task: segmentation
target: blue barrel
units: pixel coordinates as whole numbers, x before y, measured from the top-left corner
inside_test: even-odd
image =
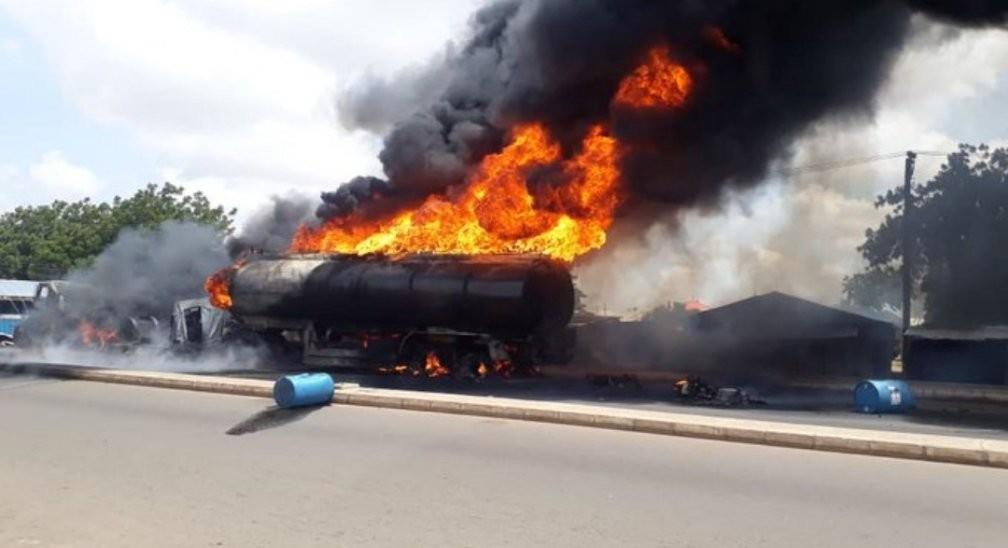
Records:
[[[325,404],[331,401],[334,391],[334,381],[330,375],[323,373],[304,373],[295,375],[290,375],[279,378],[275,383],[273,389],[273,395],[276,403],[279,407],[284,408]]]
[[[856,410],[865,413],[901,413],[913,409],[915,405],[913,396],[908,384],[901,380],[889,379],[873,380],[869,379],[859,382],[854,389],[854,399]]]

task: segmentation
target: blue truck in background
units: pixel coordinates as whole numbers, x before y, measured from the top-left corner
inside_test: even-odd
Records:
[[[17,280],[0,280],[0,346],[9,346],[13,344],[15,330],[19,324],[34,307],[35,296],[40,282]]]

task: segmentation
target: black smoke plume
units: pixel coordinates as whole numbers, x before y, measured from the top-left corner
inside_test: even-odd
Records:
[[[389,182],[381,178],[369,176],[357,176],[339,187],[336,191],[322,193],[321,198],[323,203],[316,209],[316,215],[320,218],[325,219],[333,217],[343,217],[355,210],[362,203],[377,199],[384,195],[391,193],[392,188]]]
[[[248,220],[242,227],[240,234],[228,239],[226,244],[229,255],[233,259],[250,252],[281,253],[290,246],[291,239],[300,225],[311,220],[314,201],[303,195],[291,193],[283,196],[272,196],[270,202],[252,214]],[[344,185],[339,192],[349,185]]]
[[[340,100],[344,120],[359,120],[374,128],[393,121],[378,120],[375,100],[430,96],[434,80],[440,82],[440,94],[433,104],[420,106],[408,119],[395,121],[379,156],[387,179],[359,178],[327,196],[317,213],[322,220],[356,210],[365,215],[381,213],[462,182],[473,164],[502,146],[508,129],[521,122],[542,121],[569,151],[578,143],[589,125],[604,121],[624,144],[623,173],[632,203],[659,202],[675,205],[705,204],[716,200],[725,188],[745,188],[763,179],[771,162],[786,157],[791,142],[811,123],[831,117],[871,115],[874,96],[909,33],[911,17],[917,12],[965,25],[1004,24],[1008,8],[995,1],[881,0],[726,0],[659,2],[643,0],[504,0],[491,3],[471,17],[470,38],[440,66],[429,68],[443,78],[410,77],[408,82],[369,82],[369,89],[352,93]],[[675,60],[689,69],[696,85],[684,107],[665,114],[621,112],[610,102],[621,79],[639,65],[650,47],[666,44]],[[423,90],[394,90],[411,83],[424,86]],[[727,38],[729,46],[712,39],[712,33]],[[389,112],[402,113],[401,104],[396,104]]]

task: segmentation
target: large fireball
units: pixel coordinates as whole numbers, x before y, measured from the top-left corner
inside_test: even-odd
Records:
[[[396,254],[425,252],[454,254],[538,253],[569,262],[578,256],[603,245],[618,202],[618,144],[600,125],[591,128],[582,142],[580,151],[570,159],[562,159],[560,147],[541,124],[515,127],[509,144],[498,153],[487,155],[457,197],[431,195],[420,206],[381,220],[365,222],[353,216],[332,220],[318,228],[302,227],[295,237],[290,251],[359,254],[375,253]],[[562,183],[531,190],[526,181],[534,170],[547,167],[558,169]]]

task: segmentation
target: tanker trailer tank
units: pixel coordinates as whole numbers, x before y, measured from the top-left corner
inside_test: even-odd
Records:
[[[434,351],[440,359],[461,368],[505,360],[540,361],[563,345],[557,341],[571,339],[567,326],[574,309],[574,290],[570,273],[564,264],[540,256],[522,255],[462,256],[428,255],[388,256],[291,256],[254,258],[233,270],[229,283],[232,315],[243,325],[302,345],[305,362],[323,365],[358,365],[377,362],[418,362]]]

